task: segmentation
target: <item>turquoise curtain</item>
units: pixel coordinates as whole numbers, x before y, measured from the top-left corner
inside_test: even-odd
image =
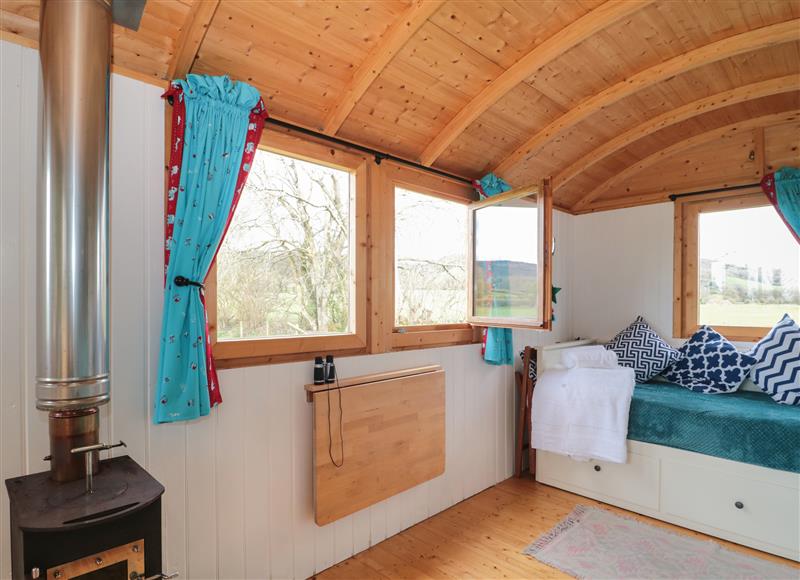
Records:
[[[205,307],[201,286],[213,262],[244,184],[263,124],[263,113],[260,126],[254,126],[251,116],[262,105],[258,91],[245,83],[235,83],[225,76],[189,75],[186,80],[174,81],[165,96],[174,97],[173,132],[173,157],[170,164],[171,184],[168,194],[167,259],[160,358],[154,421],[160,423],[192,419],[208,414],[212,405],[220,401],[218,386],[210,383],[216,380],[209,349]]]
[[[486,331],[484,351],[484,359],[487,363],[497,365],[514,365],[513,344],[513,334],[511,328],[501,328],[489,327]],[[507,182],[490,172],[479,180],[474,181],[473,185],[482,198],[490,197],[513,189]],[[499,273],[492,271],[492,280],[502,279],[507,280],[508,276],[494,276]],[[495,263],[491,268],[498,268]]]
[[[765,176],[761,183],[762,188],[772,204],[794,236],[800,244],[800,168],[784,167],[779,170]]]

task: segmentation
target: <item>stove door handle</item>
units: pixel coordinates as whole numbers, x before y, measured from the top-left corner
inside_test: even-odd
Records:
[[[167,574],[161,573],[148,577],[138,576],[135,578],[130,579],[132,580],[169,580],[175,578],[179,576],[179,572],[173,572]]]

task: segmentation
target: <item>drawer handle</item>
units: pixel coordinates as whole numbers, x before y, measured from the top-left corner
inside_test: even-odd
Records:
[[[601,467],[600,465],[596,465],[595,464],[594,469],[596,472],[600,472],[602,468]]]
[[[743,502],[739,501],[736,501],[735,504],[734,504],[737,509],[743,509],[744,505]]]

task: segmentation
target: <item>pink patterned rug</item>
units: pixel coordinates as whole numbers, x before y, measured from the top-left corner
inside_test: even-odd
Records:
[[[610,511],[578,505],[570,515],[549,532],[528,546],[523,553],[577,578],[598,579],[634,579],[638,580],[663,578],[678,579],[787,579],[797,580],[800,576],[799,570],[729,550],[714,541],[701,540],[662,529],[634,519],[618,516]]]

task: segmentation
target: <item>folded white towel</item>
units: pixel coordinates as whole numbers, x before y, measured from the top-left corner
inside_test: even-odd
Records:
[[[565,369],[580,368],[600,368],[613,369],[619,367],[617,354],[613,351],[607,349],[600,345],[591,345],[564,349],[561,354],[561,364]]]
[[[633,369],[620,367],[615,369],[589,369],[549,370],[540,375],[534,390],[532,409],[532,447],[582,459],[590,458],[625,464],[627,458],[627,436],[629,408],[635,383]]]

